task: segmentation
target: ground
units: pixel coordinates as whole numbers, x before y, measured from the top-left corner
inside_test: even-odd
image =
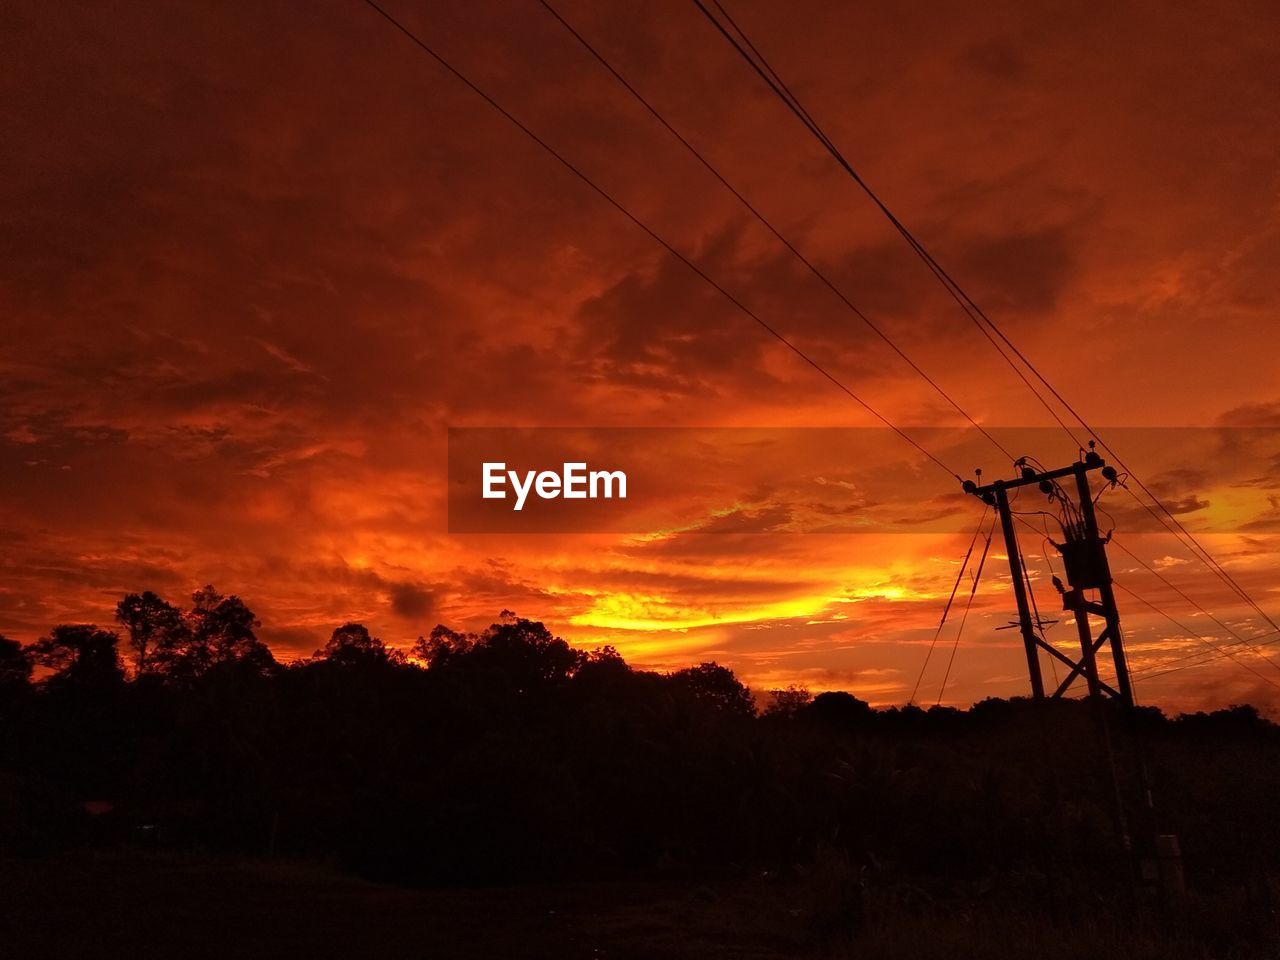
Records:
[[[578,884],[454,891],[412,890],[371,884],[319,866],[131,854],[79,855],[46,859],[0,861],[0,889],[3,893],[0,935],[4,955],[19,958],[183,958],[310,958],[397,958],[528,958],[532,960],[614,960],[699,957],[759,960],[806,955],[808,951],[800,936],[765,932],[785,928],[784,905],[753,884]]]
[[[704,881],[583,883],[456,890],[409,889],[364,882],[324,865],[117,851],[0,862],[0,958],[65,960],[152,960],[335,958],[367,960],[729,960],[1025,960],[1272,960],[1280,956],[1273,897],[1189,897],[1177,911],[1146,911],[1120,927],[1117,912],[1098,902],[1056,920],[1006,899],[966,898],[851,886],[842,872],[818,870],[780,882],[762,875]]]

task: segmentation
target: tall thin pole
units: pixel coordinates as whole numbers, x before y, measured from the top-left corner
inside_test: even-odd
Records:
[[[1099,586],[1099,595],[1103,609],[1120,699],[1126,711],[1133,711],[1134,705],[1131,682],[1120,629],[1119,615],[1110,576],[1109,569]],[[1081,515],[1085,526],[1084,534],[1090,544],[1100,540],[1092,495],[1086,469],[1083,464],[1077,463],[1075,472]]]
[[[1094,650],[1094,641],[1086,610],[1082,602],[1073,611],[1081,646],[1081,657],[1090,697],[1095,700],[1101,697],[1101,691],[1098,672]]]
[[[1038,700],[1044,699],[1044,689],[1039,660],[1036,636],[1024,584],[1021,556],[1015,532],[1006,490],[1002,482],[998,481],[994,485],[996,503],[1000,516],[1018,610],[1020,627],[1026,652],[1033,697]]]

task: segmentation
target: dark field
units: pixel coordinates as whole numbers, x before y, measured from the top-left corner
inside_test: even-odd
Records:
[[[848,877],[810,876],[779,882],[762,877],[746,881],[574,884],[458,890],[414,890],[365,882],[316,865],[139,853],[81,854],[40,859],[0,861],[2,956],[17,958],[403,958],[518,958],[568,960],[671,958],[930,958],[1117,958],[1260,958],[1280,955],[1244,912],[1240,897],[1211,902],[1190,900],[1176,916],[1152,916],[1126,928],[1117,925],[1110,905],[1099,904],[1098,915],[1057,921],[988,901],[911,903],[901,895],[849,897]]]
[[[789,922],[785,900],[752,886],[611,884],[435,891],[400,889],[349,878],[320,866],[117,854],[0,862],[0,885],[4,890],[3,954],[8,957],[266,958],[297,957],[428,958],[587,958],[712,957],[768,958],[806,955],[806,944]]]
[[[353,623],[336,631],[331,645],[306,662],[281,666],[242,629],[252,613],[226,599],[179,632],[175,659],[123,670],[116,635],[88,626],[61,627],[35,651],[48,674],[33,681],[29,652],[9,643],[9,679],[0,689],[0,958],[646,958],[966,958],[1244,960],[1279,957],[1280,728],[1248,706],[1172,718],[1146,707],[1132,715],[1075,701],[984,701],[968,709],[873,708],[848,693],[787,691],[762,712],[732,672],[712,662],[666,675],[632,669],[613,651],[578,652],[538,623],[508,617],[477,637],[439,629],[422,642],[422,664],[406,661]],[[1176,872],[1150,871],[1157,853],[1177,837]],[[180,611],[159,607],[167,624],[185,624]],[[1144,804],[1144,775],[1159,802]]]

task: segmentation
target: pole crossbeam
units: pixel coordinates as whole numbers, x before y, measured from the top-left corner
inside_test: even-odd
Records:
[[[980,496],[993,492],[1000,488],[1007,490],[1062,478],[1076,474],[1082,468],[1087,471],[1105,467],[1105,462],[1094,454],[1094,458],[1051,471],[1043,472],[1030,471],[1015,479],[1000,479],[984,486],[975,485],[971,490],[966,484],[965,490]]]

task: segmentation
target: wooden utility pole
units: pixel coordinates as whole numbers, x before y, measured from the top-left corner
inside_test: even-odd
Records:
[[[996,481],[991,487],[1000,517],[1018,612],[1020,632],[1024,643],[1033,698],[1040,699],[1044,697],[1043,679],[1039,661],[1039,646],[1038,625],[1033,622],[1025,585],[1025,575],[1022,560],[1005,485],[1002,481]]]
[[[963,488],[999,511],[1018,611],[1018,621],[1025,648],[1032,696],[1037,699],[1046,697],[1039,660],[1041,650],[1066,665],[1070,671],[1051,694],[1053,698],[1062,698],[1077,677],[1084,677],[1091,697],[1108,696],[1118,700],[1129,713],[1135,706],[1105,546],[1107,541],[1099,535],[1088,473],[1099,469],[1109,481],[1116,475],[1092,449],[1079,462],[1055,470],[1039,471],[1023,465],[1020,477],[979,486],[975,481],[966,481]],[[1080,642],[1078,659],[1063,652],[1045,640],[1032,614],[1026,589],[1024,566],[1014,526],[1014,513],[1010,505],[1009,490],[1034,485],[1044,493],[1060,497],[1065,493],[1057,481],[1074,477],[1077,501],[1074,519],[1069,514],[1063,521],[1064,542],[1054,544],[1061,554],[1068,585],[1058,584],[1064,609],[1073,612]],[[1116,679],[1114,687],[1100,678],[1096,656],[1107,643]],[[1096,637],[1088,615],[1098,616],[1105,626]],[[1097,591],[1097,599],[1089,599],[1087,591]]]
[[[1179,896],[1183,883],[1177,836],[1158,833],[1154,803],[1144,760],[1129,670],[1106,550],[1110,538],[1099,535],[1089,474],[1098,470],[1109,483],[1117,483],[1117,474],[1091,447],[1078,461],[1060,469],[1038,471],[1019,460],[1020,476],[983,485],[966,480],[964,489],[998,511],[1004,536],[1033,700],[1043,702],[1046,697],[1039,660],[1041,651],[1066,665],[1070,670],[1048,697],[1062,698],[1077,678],[1084,677],[1099,733],[1099,754],[1114,802],[1117,832],[1129,859],[1134,853],[1103,700],[1106,696],[1118,701],[1126,718],[1132,744],[1134,765],[1144,807],[1138,830],[1144,853],[1138,863],[1143,880],[1161,884],[1166,900]],[[1047,642],[1033,613],[1009,492],[1032,485],[1061,506],[1062,543],[1050,541],[1061,555],[1066,584],[1053,577],[1064,610],[1073,613],[1081,652],[1076,659]],[[1115,679],[1114,686],[1101,678],[1097,659],[1106,645]],[[1092,616],[1103,624],[1095,637]]]

